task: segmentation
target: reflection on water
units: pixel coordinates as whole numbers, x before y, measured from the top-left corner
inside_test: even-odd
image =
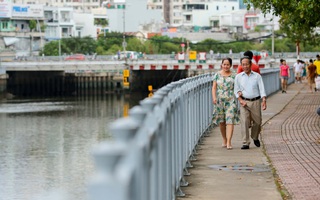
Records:
[[[112,95],[96,97],[81,97],[52,99],[17,99],[1,101],[0,105],[0,200],[16,200],[45,199],[48,193],[54,193],[56,196],[58,191],[69,195],[69,199],[73,199],[86,200],[86,184],[88,180],[94,172],[94,168],[90,152],[93,146],[101,141],[106,140],[111,138],[108,128],[108,124],[126,113],[126,107],[131,107],[137,104],[143,97],[135,94],[130,96],[116,95]]]

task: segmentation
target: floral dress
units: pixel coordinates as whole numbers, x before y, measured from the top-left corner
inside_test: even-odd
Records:
[[[213,81],[216,81],[217,83],[216,95],[217,99],[217,104],[214,105],[213,122],[215,124],[219,124],[222,122],[226,122],[226,124],[238,124],[239,122],[239,117],[238,110],[237,101],[234,94],[234,82],[236,74],[233,72],[228,76],[222,76],[218,71],[214,76]]]

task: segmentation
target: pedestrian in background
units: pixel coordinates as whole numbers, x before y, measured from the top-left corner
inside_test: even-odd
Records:
[[[212,98],[215,110],[213,118],[213,124],[219,124],[221,134],[223,139],[222,146],[227,148],[228,150],[232,149],[231,139],[232,139],[234,129],[234,125],[238,123],[239,121],[237,110],[236,100],[234,94],[234,85],[235,73],[231,71],[232,62],[232,58],[223,58],[222,61],[221,70],[215,74],[213,78],[212,93]]]
[[[118,50],[117,55],[119,61],[120,59],[120,50]]]
[[[306,69],[309,64],[307,60],[307,62],[301,61],[302,66],[302,70],[301,79],[304,80],[306,78],[307,74],[307,69]]]
[[[313,64],[316,66],[316,72],[319,77],[320,75],[320,56],[318,55],[316,55],[316,59]]]
[[[281,64],[280,69],[280,73],[281,83],[282,93],[286,93],[287,89],[287,82],[289,77],[290,79],[290,70],[288,65],[287,65],[285,60],[283,59],[281,59],[280,62]]]
[[[296,83],[301,83],[302,66],[302,63],[299,61],[301,60],[297,60],[295,64],[294,62],[293,68],[294,66],[294,70]]]
[[[209,51],[210,57],[210,59],[213,60],[214,56],[214,51],[212,50]]]
[[[311,58],[309,61],[310,63],[308,67],[307,68],[307,78],[309,86],[309,89],[311,93],[313,93],[313,89],[314,87],[316,92],[316,89],[314,85],[315,85],[315,79],[317,76],[316,70],[316,66],[313,64],[313,60]]]
[[[251,70],[260,74],[260,71],[259,66],[255,65],[257,64],[252,63]],[[251,61],[253,57],[253,52],[249,50],[245,52],[244,52],[243,56],[246,56],[250,58]],[[238,67],[237,73],[239,73],[243,72],[243,67],[241,66],[241,62],[240,65]]]
[[[234,92],[236,97],[239,101],[240,105],[240,116],[241,130],[242,140],[243,146],[240,148],[244,150],[250,148],[250,141],[249,134],[250,130],[251,120],[253,120],[251,131],[251,137],[257,147],[260,147],[260,142],[259,137],[261,130],[262,119],[261,108],[265,111],[267,107],[266,100],[266,95],[264,86],[262,78],[260,74],[253,72],[251,68],[252,64],[252,60],[248,57],[244,56],[240,61],[244,71],[236,75],[235,80]],[[262,103],[260,102],[262,99]]]

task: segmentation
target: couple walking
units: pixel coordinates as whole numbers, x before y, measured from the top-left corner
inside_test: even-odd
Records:
[[[232,63],[232,58],[226,58],[222,59],[221,70],[214,75],[212,90],[212,98],[215,109],[213,120],[213,123],[219,124],[221,134],[223,139],[222,146],[227,148],[228,150],[232,149],[231,139],[233,135],[234,125],[239,123],[239,117],[236,97],[240,105],[240,117],[242,141],[243,146],[240,149],[249,149],[250,141],[250,127],[251,129],[251,137],[257,147],[260,147],[259,135],[261,130],[262,117],[261,116],[261,107],[263,111],[267,108],[266,101],[266,96],[262,78],[260,74],[252,70],[252,51],[247,51],[241,59],[241,69],[244,71],[237,74],[237,75],[231,71]]]

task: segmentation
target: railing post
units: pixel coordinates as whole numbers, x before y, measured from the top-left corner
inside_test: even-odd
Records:
[[[109,141],[105,141],[107,142],[102,143],[95,147],[92,153],[97,171],[93,177],[89,184],[89,189],[88,193],[91,200],[103,200],[107,197],[114,200],[125,200],[124,196],[122,196],[124,193],[124,188],[117,177],[115,175],[115,167],[122,156],[125,154],[127,146],[122,143],[117,143]]]

